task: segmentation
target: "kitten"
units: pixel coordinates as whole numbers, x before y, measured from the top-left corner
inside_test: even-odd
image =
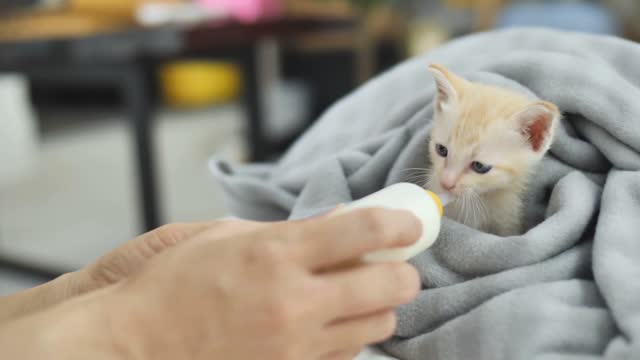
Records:
[[[556,105],[545,101],[531,101],[524,96],[506,89],[471,82],[456,75],[442,66],[433,64],[428,67],[436,82],[437,92],[434,104],[434,122],[429,145],[429,155],[431,162],[430,175],[426,187],[437,193],[448,193],[456,196],[457,200],[445,207],[445,216],[482,231],[504,236],[520,234],[523,230],[523,200],[530,172],[550,148],[556,127],[562,115]]]

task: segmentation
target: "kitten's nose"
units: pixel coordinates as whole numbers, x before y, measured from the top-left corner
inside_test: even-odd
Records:
[[[443,189],[448,191],[452,190],[455,186],[457,181],[455,174],[449,172],[445,172],[441,178],[440,180],[440,184]]]
[[[443,189],[448,191],[452,190],[455,186],[455,184],[453,181],[441,180],[440,184]]]
[[[459,173],[455,169],[449,168],[445,168],[440,175],[440,184],[443,190],[452,191],[455,187],[458,181],[459,177]]]

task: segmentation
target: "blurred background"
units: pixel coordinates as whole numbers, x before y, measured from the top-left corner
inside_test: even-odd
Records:
[[[0,0],[0,295],[10,293],[87,264],[105,252],[147,230],[169,222],[208,220],[227,215],[221,194],[209,174],[207,163],[214,156],[241,162],[274,161],[329,106],[362,83],[408,57],[426,52],[453,38],[479,31],[518,26],[539,26],[618,36],[632,40],[640,39],[640,0],[580,1],[451,0],[447,1],[351,0]]]

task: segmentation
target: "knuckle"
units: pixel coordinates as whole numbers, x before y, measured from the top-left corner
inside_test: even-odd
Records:
[[[282,262],[285,258],[284,247],[279,242],[271,240],[262,240],[258,239],[251,244],[247,252],[247,257],[249,262],[266,262],[270,264]]]
[[[184,225],[185,224],[173,223],[169,223],[171,224],[166,224],[161,226],[158,230],[163,233],[171,233],[176,232],[181,230]]]
[[[285,335],[293,332],[295,328],[299,323],[299,321],[303,316],[305,303],[303,304],[289,300],[287,296],[281,295],[282,296],[275,297],[269,304],[267,308],[268,315],[268,321],[270,324],[272,329],[277,332]]]
[[[165,224],[159,228],[157,233],[161,239],[167,239],[177,241],[177,239],[183,235],[186,225],[182,223],[172,223],[170,224]]]
[[[325,298],[323,299],[328,299],[331,301],[341,300],[341,291],[340,287],[325,278],[318,278],[313,284],[308,287],[306,294],[309,298],[316,299]]]
[[[275,299],[269,305],[267,311],[268,321],[274,331],[283,332],[288,332],[296,322],[296,317],[295,304],[291,304],[289,301],[285,301],[280,299]]]

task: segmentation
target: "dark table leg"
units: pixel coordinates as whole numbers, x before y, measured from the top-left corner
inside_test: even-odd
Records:
[[[261,90],[259,78],[258,49],[257,45],[251,45],[244,53],[242,57],[242,62],[244,70],[244,101],[247,113],[248,121],[248,144],[250,151],[250,161],[264,161],[271,155],[267,140],[264,133],[264,113],[262,107]]]
[[[141,208],[143,213],[143,222],[144,230],[148,231],[157,228],[161,223],[159,212],[159,203],[156,179],[156,171],[154,151],[153,105],[151,100],[150,87],[146,76],[148,69],[139,64],[132,66],[125,71],[122,83],[124,96],[135,147],[138,175],[138,191],[140,195]]]
[[[145,231],[155,229],[160,225],[159,208],[156,183],[153,138],[153,118],[154,108],[151,100],[150,85],[146,75],[148,70],[142,64],[134,64],[106,68],[95,66],[88,71],[81,71],[82,69],[76,67],[59,69],[55,72],[32,72],[43,78],[57,80],[62,73],[64,81],[70,81],[74,80],[80,83],[92,83],[97,82],[114,84],[116,81],[123,94],[133,140],[136,157],[138,176],[138,190],[143,222],[142,226]],[[71,270],[55,269],[39,264],[4,257],[0,253],[0,268],[7,270],[23,273],[38,277],[45,281],[51,280]]]

